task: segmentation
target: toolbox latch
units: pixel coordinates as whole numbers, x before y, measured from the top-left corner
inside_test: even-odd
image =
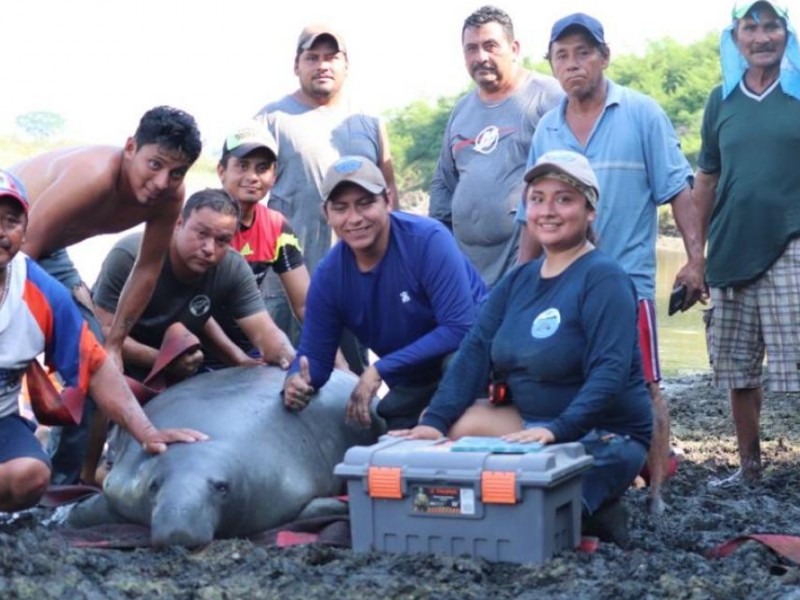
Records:
[[[515,504],[517,500],[516,497],[516,473],[512,471],[483,471],[481,475],[481,498],[484,503],[505,504]]]
[[[402,499],[401,478],[401,468],[397,467],[381,467],[371,466],[368,470],[368,479],[367,484],[369,496],[373,498],[396,499]]]

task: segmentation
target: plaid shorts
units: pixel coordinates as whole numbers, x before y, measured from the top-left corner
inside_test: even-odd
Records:
[[[766,353],[769,390],[781,392],[800,391],[800,239],[795,239],[767,272],[753,283],[742,288],[711,288],[712,309],[706,314],[707,341],[714,382],[717,386],[729,389],[761,388],[764,357]]]

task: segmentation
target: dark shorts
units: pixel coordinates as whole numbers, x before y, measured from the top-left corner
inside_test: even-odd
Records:
[[[422,413],[428,406],[437,389],[441,378],[437,378],[433,381],[407,385],[395,385],[389,391],[377,404],[377,414],[385,420],[388,430],[412,428],[416,426]]]
[[[17,414],[12,414],[0,419],[0,463],[20,458],[33,458],[41,461],[51,468],[51,462],[49,457],[43,449],[41,444],[34,434],[36,427],[34,423]]]
[[[386,421],[387,430],[412,428],[417,425],[422,412],[427,408],[440,383],[444,373],[454,354],[450,353],[442,359],[441,368],[438,374],[434,375],[427,381],[421,381],[410,384],[395,384],[383,398],[377,403],[377,414]]]
[[[640,299],[638,302],[638,319],[639,345],[641,354],[644,378],[647,384],[656,383],[661,381],[660,361],[658,349],[657,328],[655,306],[654,301],[650,300]]]

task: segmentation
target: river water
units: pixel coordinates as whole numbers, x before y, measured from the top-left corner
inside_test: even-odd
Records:
[[[709,368],[702,314],[704,306],[697,304],[686,312],[679,312],[671,316],[667,316],[668,302],[676,274],[685,262],[685,254],[681,244],[675,240],[665,240],[665,243],[660,243],[657,252],[657,275],[656,304],[660,355],[663,374],[667,376],[683,373],[707,371]]]

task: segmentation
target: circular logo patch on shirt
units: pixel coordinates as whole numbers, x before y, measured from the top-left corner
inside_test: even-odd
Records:
[[[474,148],[477,153],[488,154],[494,151],[498,144],[500,136],[499,127],[492,125],[483,129],[476,138],[474,144]]]
[[[189,304],[189,309],[192,315],[199,318],[209,312],[211,306],[211,302],[208,296],[204,295],[199,295],[192,299]]]
[[[561,316],[559,310],[555,308],[549,308],[538,315],[534,320],[531,329],[531,334],[533,338],[542,339],[550,337],[558,330],[561,320]]]

